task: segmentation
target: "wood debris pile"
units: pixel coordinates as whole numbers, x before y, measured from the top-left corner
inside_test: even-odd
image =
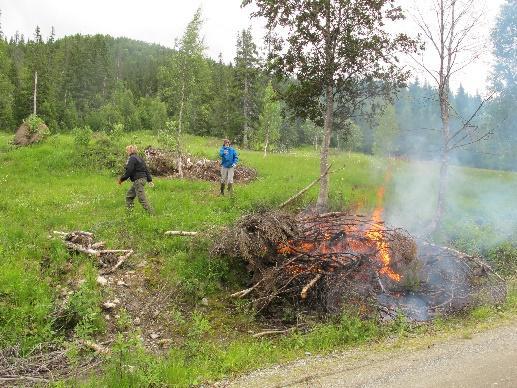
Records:
[[[119,268],[134,252],[130,249],[105,249],[105,242],[94,242],[94,234],[89,232],[81,231],[66,232],[54,231],[54,234],[59,236],[63,239],[64,243],[70,250],[87,254],[98,259],[98,265],[103,269],[99,272],[101,275],[113,272]]]
[[[504,299],[505,292],[504,285],[482,260],[452,250],[418,242],[403,230],[387,228],[384,224],[366,217],[337,212],[294,216],[280,212],[267,212],[244,217],[220,236],[212,249],[212,254],[245,260],[250,276],[249,287],[233,294],[236,298],[249,297],[258,310],[273,314],[287,304],[296,308],[326,313],[341,313],[346,306],[354,305],[366,314],[376,314],[386,318],[395,316],[401,310],[410,319],[420,321],[430,319],[437,314],[457,311],[480,302],[483,296],[488,297],[484,301],[499,302]]]
[[[26,387],[31,386],[46,386],[52,382],[63,380],[86,374],[90,371],[100,367],[101,359],[97,354],[91,354],[80,358],[74,364],[67,353],[67,349],[60,346],[48,344],[41,344],[27,354],[23,354],[18,347],[13,347],[0,349],[0,386]]]
[[[182,155],[182,167],[184,178],[199,179],[207,181],[216,182],[220,181],[220,166],[218,161],[201,158],[197,158],[191,155]],[[175,177],[179,177],[177,165],[177,156],[174,152],[166,150],[148,147],[144,152],[146,162],[150,170],[151,174],[158,176]],[[238,164],[235,170],[234,181],[240,183],[247,183],[256,179],[258,173],[254,169]]]

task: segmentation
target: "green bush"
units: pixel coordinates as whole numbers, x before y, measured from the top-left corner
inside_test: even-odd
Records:
[[[28,126],[28,127],[30,135],[38,134],[42,138],[46,137],[51,134],[49,129],[46,125],[42,118],[34,114],[32,114],[22,121]]]
[[[28,126],[30,130],[32,135],[33,134],[37,131],[40,126],[45,124],[42,118],[41,118],[35,114],[32,114],[22,121]]]
[[[488,260],[493,266],[496,271],[502,275],[508,277],[517,275],[517,246],[509,242],[505,242],[487,252],[486,256]]]
[[[84,126],[86,127],[81,127],[75,128],[71,131],[74,137],[74,145],[76,148],[76,150],[83,151],[88,150],[93,136],[93,132],[89,126]]]
[[[100,304],[101,302],[101,294],[97,287],[95,272],[90,266],[87,271],[85,280],[76,291],[72,293],[63,311],[60,312],[53,326],[69,332],[73,330],[78,337],[83,338],[87,338],[97,333],[101,332],[104,328],[104,321],[101,314]]]

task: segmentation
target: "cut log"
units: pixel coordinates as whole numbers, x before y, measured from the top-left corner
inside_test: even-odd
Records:
[[[300,294],[300,296],[302,300],[306,299],[308,292],[318,281],[322,276],[322,274],[317,274],[302,290]]]
[[[166,230],[165,235],[172,236],[195,236],[200,232],[184,231],[167,231]]]

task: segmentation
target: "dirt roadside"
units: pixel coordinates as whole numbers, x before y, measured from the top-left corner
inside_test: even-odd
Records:
[[[230,382],[222,383],[219,387],[313,387],[443,387],[517,387],[517,322],[496,328],[464,338],[442,339],[424,346],[420,344],[419,348],[402,346],[402,348],[386,350],[354,350],[326,357],[312,357],[289,364],[258,371]]]

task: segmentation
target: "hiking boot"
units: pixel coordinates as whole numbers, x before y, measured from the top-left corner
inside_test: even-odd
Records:
[[[224,193],[225,185],[223,182],[220,186],[220,195],[223,196],[224,196]]]
[[[228,186],[228,192],[230,195],[231,197],[233,194],[233,184],[229,183]]]

